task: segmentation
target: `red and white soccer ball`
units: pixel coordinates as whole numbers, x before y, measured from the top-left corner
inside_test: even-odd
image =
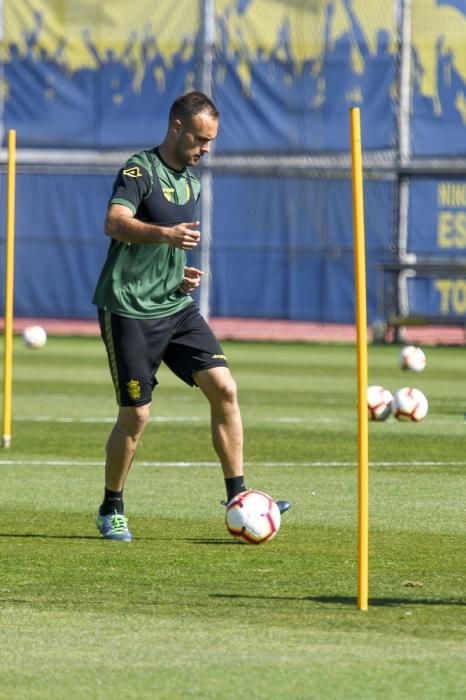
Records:
[[[44,328],[38,325],[28,326],[29,327],[24,328],[22,336],[24,344],[29,348],[33,349],[37,349],[41,348],[46,344],[47,340],[47,334]]]
[[[426,365],[426,357],[424,352],[419,346],[409,345],[402,348],[400,352],[399,359],[401,369],[417,372],[423,371]]]
[[[403,387],[395,393],[393,404],[393,412],[395,417],[401,421],[411,421],[418,422],[424,419],[428,412],[428,402],[426,396],[418,389],[410,387]]]
[[[271,540],[279,531],[281,519],[280,511],[275,501],[268,494],[254,490],[247,490],[234,497],[226,506],[225,522],[227,529],[232,536],[241,542],[252,544],[260,544]]]
[[[367,392],[368,418],[372,421],[385,421],[391,413],[392,409],[393,396],[389,390],[379,385],[372,385],[368,387]]]

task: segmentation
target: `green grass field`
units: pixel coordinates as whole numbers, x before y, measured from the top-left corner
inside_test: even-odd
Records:
[[[145,433],[125,490],[126,510],[135,539],[131,544],[102,541],[95,528],[95,514],[103,492],[103,452],[116,408],[100,339],[51,338],[41,351],[29,351],[15,338],[13,443],[0,452],[1,482],[0,537],[0,699],[101,699],[111,697],[166,700],[276,699],[462,699],[466,696],[465,399],[463,348],[426,348],[428,368],[419,376],[399,370],[397,346],[374,346],[369,349],[369,383],[381,383],[393,391],[408,383],[423,390],[429,399],[429,416],[420,424],[399,423],[394,419],[369,426],[370,492],[369,611],[357,610],[357,445],[355,348],[348,345],[224,344],[239,387],[245,430],[248,485],[294,502],[275,540],[263,546],[240,546],[230,538],[223,524],[224,483],[210,443],[208,408],[203,396],[163,370],[154,396],[153,419]]]

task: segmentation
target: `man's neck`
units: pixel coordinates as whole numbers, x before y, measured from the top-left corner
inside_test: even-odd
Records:
[[[176,171],[180,172],[184,170],[185,166],[181,165],[173,156],[170,149],[168,148],[166,144],[163,143],[156,148],[156,149],[164,163],[172,169]]]

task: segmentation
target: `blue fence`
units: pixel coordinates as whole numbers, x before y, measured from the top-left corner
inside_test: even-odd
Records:
[[[386,157],[396,165],[365,182],[369,322],[380,314],[378,267],[400,259],[399,179],[396,164],[399,152],[400,94],[409,90],[411,111],[404,126],[409,137],[408,158],[458,158],[466,155],[466,1],[436,0],[423,9],[414,2],[410,18],[409,85],[403,84],[403,67],[398,38],[405,13],[395,14],[392,0],[381,0],[376,7],[369,0],[275,3],[272,12],[266,0],[217,0],[211,74],[213,97],[221,112],[221,126],[216,146],[217,157],[287,156],[338,157],[349,153],[348,107],[361,106],[364,152]],[[63,3],[63,13],[38,0],[4,4],[3,128],[17,130],[18,147],[30,152],[59,151],[65,163],[67,151],[131,151],[157,144],[165,133],[168,107],[175,97],[190,88],[200,88],[206,47],[201,0],[159,1],[156,8],[147,0],[134,0],[130,7],[105,0],[93,9],[84,2],[78,18],[71,1]],[[345,322],[354,322],[353,245],[351,191],[348,176],[311,173],[285,177],[278,168],[274,176],[228,174],[228,167],[214,177],[211,311],[212,315]],[[16,315],[89,318],[95,314],[90,299],[108,245],[101,228],[114,172],[76,171],[71,167],[19,169],[17,181]],[[405,254],[454,261],[466,251],[466,179],[460,177],[403,175],[409,187]],[[410,279],[407,289],[409,311],[455,318],[464,314],[464,280]],[[0,225],[4,243],[4,221]]]
[[[330,180],[297,180],[290,178],[247,178],[218,176],[214,180],[214,201],[223,203],[222,207],[214,207],[214,240],[212,246],[212,310],[214,315],[342,322],[351,322],[354,316],[351,198],[350,183]],[[90,300],[109,242],[103,232],[103,217],[113,178],[108,175],[20,174],[17,184],[17,215],[15,308],[16,315],[64,318],[92,318],[96,314]],[[375,262],[381,259],[388,260],[393,243],[393,222],[390,217],[393,184],[371,181],[366,188],[368,285],[376,289]],[[376,296],[370,295],[369,315],[376,314]],[[318,227],[315,216],[316,210],[321,210]],[[381,220],[380,211],[387,213]]]

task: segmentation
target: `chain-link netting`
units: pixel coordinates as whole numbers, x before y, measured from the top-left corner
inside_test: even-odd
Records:
[[[130,153],[160,143],[166,131],[168,107],[176,96],[192,88],[210,91],[221,113],[220,128],[212,158],[201,173],[213,174],[212,196],[203,201],[205,232],[203,258],[211,267],[210,311],[215,315],[353,322],[352,266],[353,262],[349,146],[349,108],[356,105],[361,111],[365,175],[366,232],[369,276],[368,303],[370,321],[385,313],[386,296],[389,310],[408,309],[428,298],[428,307],[446,306],[431,280],[412,290],[390,283],[385,290],[383,269],[421,257],[458,256],[466,247],[461,227],[466,205],[458,201],[447,204],[435,194],[451,186],[464,187],[464,156],[466,152],[466,8],[463,0],[379,0],[201,0],[113,2],[4,0],[2,55],[3,127],[17,129],[19,196],[31,206],[20,210],[17,244],[26,261],[32,229],[35,237],[34,270],[47,288],[51,240],[66,256],[82,270],[83,287],[72,274],[63,275],[62,285],[73,285],[68,315],[92,315],[89,299],[97,265],[90,254],[80,257],[73,234],[80,217],[78,208],[71,219],[61,215],[67,186],[87,210],[88,241],[95,235],[96,257],[101,254],[101,233],[106,197],[99,183],[108,182]],[[29,287],[18,283],[18,304],[23,314],[34,315],[38,305]],[[41,174],[47,193],[47,208],[36,206]],[[41,236],[47,253],[41,263]]]

